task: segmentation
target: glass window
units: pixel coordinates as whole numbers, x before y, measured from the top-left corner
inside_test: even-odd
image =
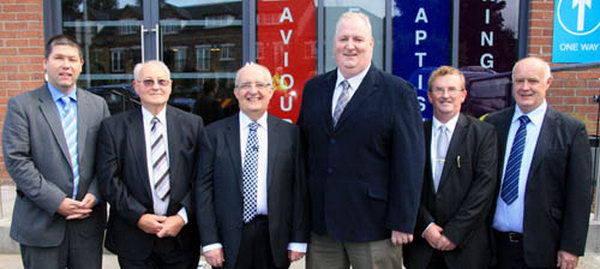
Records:
[[[211,46],[209,45],[200,45],[196,46],[196,70],[201,71],[208,71],[210,68],[210,62],[211,56],[210,52],[211,50]]]
[[[124,70],[124,49],[122,48],[115,48],[111,49],[111,71],[117,73],[123,72]]]

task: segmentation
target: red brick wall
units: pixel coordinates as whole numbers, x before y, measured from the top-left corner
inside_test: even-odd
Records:
[[[22,92],[30,90],[38,87],[43,83],[43,65],[44,43],[43,20],[43,0],[0,0],[0,132],[1,132],[7,104],[10,98]],[[0,183],[11,181],[5,169],[3,159],[0,153]]]
[[[558,110],[569,114],[584,121],[587,125],[588,133],[593,134],[596,132],[596,124],[598,109],[598,104],[592,101],[592,95],[600,95],[600,68],[596,68],[580,71],[567,71],[554,73],[554,81],[549,91],[547,100],[552,107]],[[546,0],[530,0],[530,6],[529,39],[529,55],[540,57],[551,62],[554,7],[554,1]],[[553,67],[559,64],[552,64]]]

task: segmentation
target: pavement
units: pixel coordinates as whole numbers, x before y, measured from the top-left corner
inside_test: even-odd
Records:
[[[5,269],[19,269],[23,268],[19,251],[18,244],[9,237],[10,221],[12,214],[12,209],[16,193],[14,185],[0,185],[0,268]],[[590,229],[588,237],[585,256],[580,259],[578,269],[596,269],[600,268],[600,221],[590,221]],[[119,268],[116,256],[107,252],[103,257],[103,269],[114,269]],[[291,265],[290,269],[301,269],[305,268],[305,258]],[[211,268],[202,259],[197,269],[206,269]]]

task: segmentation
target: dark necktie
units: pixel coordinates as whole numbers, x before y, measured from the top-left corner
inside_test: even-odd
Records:
[[[257,133],[257,129],[259,124],[255,122],[252,122],[248,125],[249,129],[245,152],[242,175],[243,195],[243,222],[246,223],[250,222],[257,214],[257,187],[258,165],[258,153],[259,147]]]
[[[501,190],[501,199],[508,205],[512,204],[518,197],[519,176],[524,148],[526,141],[527,131],[526,127],[530,120],[525,114],[519,118],[520,125],[515,135],[506,167],[504,179]]]

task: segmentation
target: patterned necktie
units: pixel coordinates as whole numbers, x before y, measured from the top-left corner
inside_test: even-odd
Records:
[[[243,222],[246,223],[250,222],[257,214],[257,188],[258,166],[258,155],[259,147],[257,133],[258,123],[253,122],[248,125],[249,129],[246,147],[242,174],[243,196]]]
[[[436,145],[436,157],[435,161],[436,167],[435,166],[434,185],[434,190],[437,192],[441,178],[442,173],[449,144],[448,129],[445,125],[438,126],[438,135]]]
[[[333,121],[335,127],[345,107],[349,101],[350,99],[349,91],[350,89],[350,85],[347,80],[341,81],[342,91],[338,99],[335,108],[333,116]]]
[[[166,145],[162,125],[158,118],[154,117],[151,121],[151,155],[153,175],[153,186],[156,193],[160,199],[164,201],[170,195],[170,189],[169,166],[166,149]]]
[[[526,127],[530,120],[525,114],[524,116],[519,117],[520,125],[515,135],[505,171],[504,182],[502,183],[501,194],[502,199],[508,206],[518,198],[518,192],[519,178],[522,158],[526,141],[527,131]]]
[[[62,103],[61,120],[64,134],[68,149],[71,162],[71,167],[73,175],[73,189],[72,198],[76,199],[79,182],[79,172],[78,149],[77,136],[78,138],[77,122],[77,118],[76,107],[68,96],[64,96],[60,99]]]

